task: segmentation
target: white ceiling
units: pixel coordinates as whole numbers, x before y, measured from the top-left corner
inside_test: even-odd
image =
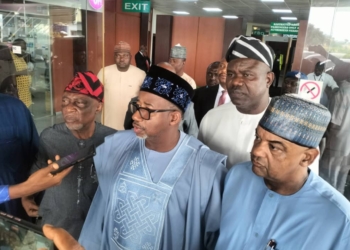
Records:
[[[206,16],[219,17],[223,15],[236,15],[243,18],[245,22],[250,22],[268,24],[271,22],[281,21],[280,17],[285,16],[296,17],[300,20],[307,20],[309,16],[310,6],[335,6],[338,4],[338,0],[285,0],[285,2],[261,2],[261,0],[196,0],[198,1],[190,0],[152,0],[153,8],[158,11],[173,15],[172,11],[185,11],[189,12],[191,16]],[[216,7],[221,9],[224,11],[217,13],[211,13],[203,10],[204,7]],[[271,9],[288,9],[292,10],[292,13],[273,13]],[[350,4],[350,0],[339,0],[339,4],[344,3]]]

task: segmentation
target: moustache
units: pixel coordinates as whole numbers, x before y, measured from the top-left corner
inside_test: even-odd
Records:
[[[136,127],[143,130],[146,129],[144,127],[139,125],[137,122],[134,122],[132,123],[133,127]]]

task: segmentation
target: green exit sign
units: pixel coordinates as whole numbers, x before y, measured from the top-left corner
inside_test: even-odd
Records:
[[[122,7],[122,11],[125,12],[134,12],[149,13],[151,8],[150,9],[151,2],[149,1],[141,1],[127,0],[123,0]]]

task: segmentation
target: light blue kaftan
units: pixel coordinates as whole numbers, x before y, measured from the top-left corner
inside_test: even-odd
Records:
[[[104,144],[97,148],[97,153],[94,159],[99,181],[99,186],[83,228],[79,241],[87,250],[126,249],[189,249],[214,249],[217,240],[220,221],[221,201],[223,182],[226,173],[225,166],[226,157],[210,150],[196,139],[182,133],[174,155],[166,168],[162,168],[146,159],[145,141],[136,137],[134,131],[122,131],[106,138]],[[157,170],[162,173],[155,174],[161,178],[152,178]]]
[[[277,244],[275,250],[350,250],[350,203],[337,191],[322,179],[311,171],[305,184],[296,194],[284,196],[272,191],[266,187],[263,178],[256,176],[252,171],[251,162],[239,163],[229,171],[226,177],[222,208],[222,214],[219,239],[216,248],[218,250],[230,249],[249,250],[264,250],[269,240],[275,240]]]

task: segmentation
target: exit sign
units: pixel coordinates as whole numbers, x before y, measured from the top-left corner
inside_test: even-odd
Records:
[[[125,12],[134,12],[149,13],[151,8],[150,9],[151,2],[149,1],[141,1],[127,0],[123,0],[122,7],[122,11]]]

